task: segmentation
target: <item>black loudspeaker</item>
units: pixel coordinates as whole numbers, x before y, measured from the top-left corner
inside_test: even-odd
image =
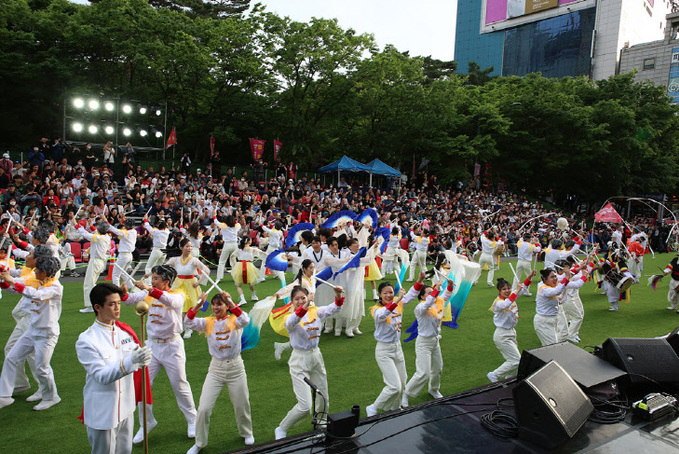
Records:
[[[523,351],[517,375],[518,381],[525,378],[542,367],[550,361],[556,361],[571,377],[577,383],[584,389],[592,388],[600,384],[612,381],[626,374],[625,372],[579,347],[569,342],[563,342]]]
[[[679,327],[677,327],[668,335],[666,339],[677,355],[679,356]]]
[[[577,384],[557,362],[550,361],[543,367],[515,386],[513,390],[515,409],[519,427],[519,437],[537,445],[550,449],[562,444],[574,436],[586,421],[594,408],[589,399]]]
[[[609,338],[603,344],[598,354],[603,359],[615,366],[627,372],[626,383],[635,388],[644,388],[639,390],[661,391],[658,385],[667,388],[679,388],[679,357],[665,338]]]

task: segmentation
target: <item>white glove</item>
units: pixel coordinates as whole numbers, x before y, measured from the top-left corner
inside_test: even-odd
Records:
[[[151,347],[145,346],[146,347],[138,348],[132,352],[131,357],[132,362],[134,366],[141,367],[146,366],[150,364],[152,356]]]

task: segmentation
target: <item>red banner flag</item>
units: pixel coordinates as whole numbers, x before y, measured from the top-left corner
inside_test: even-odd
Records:
[[[250,138],[250,142],[253,161],[256,161],[262,158],[263,154],[264,144],[265,146],[265,140],[257,139]]]
[[[175,133],[175,128],[173,127],[166,143],[165,149],[168,149],[170,146],[175,145],[178,143],[177,140],[176,131]]]
[[[609,202],[598,212],[595,215],[595,222],[603,222],[622,223],[623,221],[621,217],[617,212],[610,202]]]
[[[213,158],[215,150],[215,139],[212,135],[210,138],[210,152],[211,150],[210,159],[212,159]]]
[[[277,162],[278,156],[279,153],[283,145],[283,143],[277,140],[274,140],[274,162]]]

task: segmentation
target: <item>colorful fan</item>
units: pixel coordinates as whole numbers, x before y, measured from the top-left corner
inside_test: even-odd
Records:
[[[454,253],[450,254],[446,253],[446,258],[451,268],[452,277],[455,284],[455,288],[451,297],[446,304],[450,304],[451,314],[451,320],[442,322],[447,326],[454,328],[458,328],[457,320],[465,303],[471,289],[473,283],[481,272],[479,263],[462,260]]]
[[[321,228],[333,228],[338,226],[342,224],[346,224],[352,222],[356,218],[356,214],[349,210],[343,210],[336,213],[331,216],[321,225]]]
[[[327,281],[331,279],[333,275],[332,268],[329,266],[324,269],[316,274],[316,277],[325,281]],[[320,281],[316,281],[316,287],[317,287],[322,284]]]
[[[301,234],[305,231],[311,231],[316,227],[310,223],[301,223],[292,226],[288,231],[285,243],[285,249],[289,248],[301,240]]]
[[[657,286],[660,281],[664,276],[665,275],[653,275],[649,277],[648,282],[651,287],[655,290],[657,290]]]
[[[241,350],[243,351],[254,348],[258,343],[260,339],[260,334],[261,328],[265,321],[267,320],[276,301],[275,297],[268,297],[263,300],[257,302],[249,312],[250,322],[243,330],[241,338]]]
[[[369,221],[373,229],[377,228],[378,216],[377,211],[372,208],[367,208],[354,219],[363,224],[367,224]]]
[[[360,259],[366,256],[366,247],[362,247],[352,259],[346,264],[332,277],[336,278],[340,274],[348,269],[360,267]]]
[[[276,250],[268,255],[266,259],[266,267],[273,271],[280,271],[285,272],[288,268],[288,261],[286,257],[286,252],[283,250]]]
[[[407,265],[405,263],[401,263],[401,267],[399,272],[397,276],[397,282],[394,291],[395,295],[396,294],[400,291],[403,282],[404,282],[407,269]]]

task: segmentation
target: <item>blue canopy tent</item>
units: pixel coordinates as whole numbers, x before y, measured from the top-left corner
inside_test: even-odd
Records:
[[[330,173],[337,172],[338,180],[338,184],[340,180],[340,171],[351,172],[371,172],[369,167],[346,156],[344,156],[338,160],[319,169],[319,173]]]
[[[386,176],[391,177],[401,177],[401,172],[400,172],[384,163],[384,162],[377,158],[366,165],[371,169],[369,170],[370,176],[370,185],[372,188],[372,178],[373,174]]]

